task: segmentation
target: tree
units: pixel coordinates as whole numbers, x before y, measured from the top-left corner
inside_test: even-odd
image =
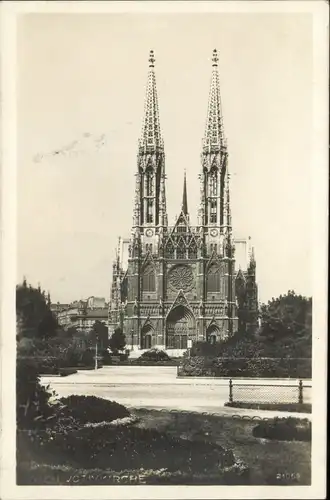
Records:
[[[123,351],[126,345],[126,341],[125,336],[121,328],[117,327],[119,328],[116,328],[109,341],[109,346],[111,350],[116,355],[119,351]]]
[[[106,325],[102,322],[98,320],[96,320],[93,325],[93,327],[91,331],[90,330],[89,338],[94,346],[97,340],[98,346],[98,348],[102,349],[106,349],[108,345],[109,341],[108,340],[108,329]]]
[[[26,336],[34,338],[45,338],[55,336],[58,326],[57,320],[55,318],[46,299],[44,292],[41,292],[40,287],[34,289],[31,285],[27,286],[25,279],[22,284],[16,287],[16,305],[17,327],[17,333],[19,337]]]
[[[267,352],[276,355],[280,358],[280,355],[292,357],[311,357],[312,339],[312,298],[308,298],[300,295],[296,295],[293,290],[289,290],[287,294],[271,300],[265,305],[261,306],[261,328],[259,334],[259,338],[265,345]]]

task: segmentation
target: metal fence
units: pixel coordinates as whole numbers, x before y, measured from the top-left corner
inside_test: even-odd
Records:
[[[311,403],[312,386],[305,383],[300,379],[298,383],[286,384],[270,384],[266,383],[260,384],[253,384],[239,383],[233,382],[230,378],[229,383],[229,402],[254,403],[297,403],[301,404],[306,403]]]

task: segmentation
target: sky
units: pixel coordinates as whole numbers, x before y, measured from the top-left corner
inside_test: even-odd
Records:
[[[112,267],[118,236],[129,236],[131,231],[135,182],[137,143],[141,130],[150,49],[154,50],[161,127],[165,145],[169,223],[173,222],[180,209],[184,168],[187,173],[188,201],[191,224],[196,223],[199,198],[200,153],[206,117],[211,71],[212,49],[218,49],[224,127],[228,142],[233,230],[236,237],[251,237],[255,250],[260,301],[264,302],[291,289],[304,295],[312,295],[311,250],[311,159],[313,67],[312,20],[310,14],[278,13],[142,14],[30,14],[19,17],[17,38],[17,280],[27,277],[28,282],[50,291],[53,302],[69,302],[92,296],[109,297]]]

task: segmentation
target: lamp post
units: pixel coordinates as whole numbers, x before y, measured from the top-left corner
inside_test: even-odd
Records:
[[[99,369],[98,368],[98,337],[96,334],[96,338],[95,353],[95,370]]]
[[[132,328],[131,333],[131,350],[133,350],[133,339],[134,331]]]
[[[190,339],[187,340],[188,353],[188,357],[190,358],[190,354],[192,346],[192,340]]]

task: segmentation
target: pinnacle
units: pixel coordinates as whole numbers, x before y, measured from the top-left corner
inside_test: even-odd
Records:
[[[188,211],[187,194],[186,176],[186,170],[184,173],[183,196],[182,203],[182,210],[185,215],[188,215]]]

